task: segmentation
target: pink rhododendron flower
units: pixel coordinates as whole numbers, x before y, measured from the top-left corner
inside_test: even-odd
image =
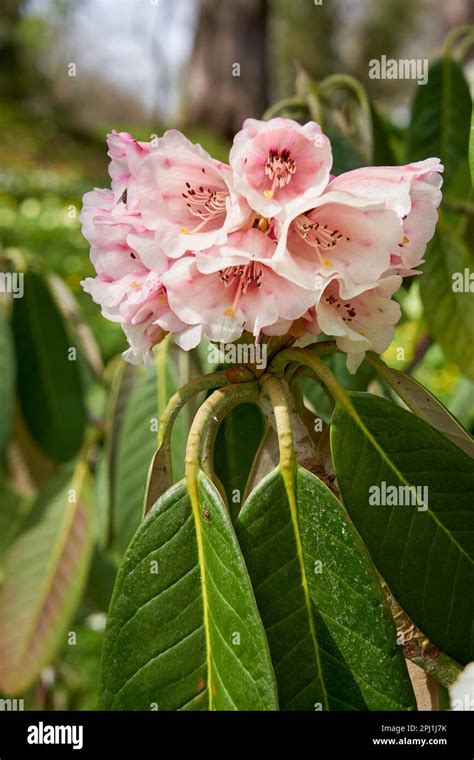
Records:
[[[135,192],[134,173],[141,161],[149,152],[149,146],[138,143],[126,133],[113,133],[109,138],[111,160],[110,171],[116,189],[106,190],[97,189],[84,196],[81,217],[83,234],[91,245],[91,260],[98,275],[94,278],[86,278],[82,283],[84,288],[101,307],[103,316],[121,324],[131,347],[125,357],[134,363],[147,360],[150,349],[169,332],[173,333],[177,343],[187,350],[195,346],[201,338],[200,331],[185,324],[169,309],[166,293],[160,277],[169,266],[169,260],[156,240],[156,234],[145,226],[139,210],[138,197],[133,202],[134,210],[128,208]]]
[[[211,158],[199,145],[194,145],[176,130],[170,130],[160,139],[151,154],[141,165],[138,182],[142,200],[140,206],[143,219],[148,228],[158,230],[163,248],[170,257],[177,258],[190,249],[201,250],[225,242],[228,233],[239,228],[252,214],[244,199],[238,197],[233,190],[231,171],[228,166]]]
[[[386,208],[394,210],[403,225],[403,234],[392,254],[392,263],[395,270],[404,276],[416,273],[409,271],[423,262],[423,256],[428,242],[433,236],[437,220],[437,208],[441,201],[442,172],[444,168],[437,157],[399,167],[366,167],[348,172],[337,177],[331,181],[328,189],[345,191],[359,198],[383,202]]]
[[[298,284],[308,287],[312,283],[319,284],[322,278],[331,278],[338,275],[345,293],[349,293],[354,289],[359,292],[362,285],[372,286],[389,268],[391,261],[391,251],[396,248],[403,232],[397,215],[379,203],[357,198],[347,193],[328,190],[315,201],[306,201],[293,207],[294,218],[289,216],[280,230],[277,256],[279,272]]]
[[[108,154],[111,159],[109,166],[109,174],[112,180],[112,188],[116,202],[121,201],[125,204],[128,210],[137,209],[140,201],[136,185],[136,175],[142,161],[150,152],[151,148],[149,143],[136,141],[128,132],[118,132],[114,131],[106,137],[109,149]]]
[[[328,182],[332,161],[330,142],[316,123],[310,122],[303,126],[290,119],[276,118],[266,122],[248,118],[244,123],[243,128],[235,137],[230,154],[230,162],[233,172],[235,189],[245,197],[251,207],[260,214],[268,218],[281,213],[289,203],[306,195],[317,197]]]
[[[321,332],[336,339],[337,346],[346,353],[348,370],[355,372],[367,351],[384,352],[393,338],[401,307],[392,299],[404,277],[415,273],[434,231],[440,197],[442,164],[434,158],[400,167],[366,167],[334,177],[330,173],[332,159],[330,142],[315,122],[301,126],[289,119],[277,118],[266,122],[248,119],[234,140],[228,165],[216,160],[175,130],[168,131],[154,145],[138,142],[129,134],[113,132],[108,138],[112,187],[85,194],[81,220],[97,276],[84,280],[83,287],[101,307],[105,318],[120,323],[131,347],[124,356],[132,362],[146,361],[152,349],[168,332],[185,351],[195,347],[204,336],[221,344],[237,340],[245,331],[258,340],[261,334],[302,336]]]
[[[310,333],[320,330],[326,334],[335,337],[337,346],[347,354],[347,366],[350,372],[354,373],[360,365],[367,350],[382,353],[390,345],[395,333],[395,326],[401,315],[400,305],[390,298],[400,287],[403,278],[393,275],[380,280],[380,282],[348,299],[343,297],[341,291],[341,283],[336,277],[327,284],[318,301],[314,311],[307,316],[312,322]]]
[[[299,287],[274,271],[272,258],[277,244],[257,228],[245,231],[231,234],[226,245],[199,253],[194,257],[185,257],[173,265],[164,276],[170,306],[184,322],[203,325],[203,331],[211,340],[225,343],[235,341],[245,330],[257,337],[261,333],[275,334],[271,327],[278,323],[280,334],[285,334],[294,320],[303,315],[316,299],[314,291]]]

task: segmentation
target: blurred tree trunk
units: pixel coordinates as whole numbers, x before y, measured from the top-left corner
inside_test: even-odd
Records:
[[[336,33],[342,24],[341,13],[341,2],[325,1],[320,4],[312,0],[269,0],[270,10],[269,33],[270,91],[272,101],[293,95],[295,91],[295,79],[298,69],[303,68],[312,79],[319,80],[330,74],[340,70],[340,60],[336,44]]]
[[[23,0],[4,0],[0,8],[0,93],[3,98],[11,98],[18,97],[20,84],[22,79],[21,72],[22,65],[21,54],[21,49],[18,40],[18,30],[21,20],[21,15]]]
[[[187,124],[205,124],[228,136],[232,136],[241,126],[246,117],[260,117],[267,104],[266,39],[267,17],[267,0],[199,0],[199,13],[194,47],[189,65],[185,90],[184,115]]]

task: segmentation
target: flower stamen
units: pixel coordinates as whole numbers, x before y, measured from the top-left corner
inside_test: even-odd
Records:
[[[277,188],[281,188],[287,185],[291,180],[292,176],[296,170],[296,162],[291,158],[289,150],[285,149],[280,152],[277,150],[270,150],[265,165],[265,174],[272,182],[271,188],[263,193],[266,198],[273,198]]]
[[[182,227],[180,231],[183,234],[193,234],[199,232],[208,224],[217,220],[226,213],[226,199],[229,194],[225,191],[214,190],[202,186],[195,189],[186,181],[186,186],[187,190],[181,194],[186,200],[186,204],[190,214],[196,217],[200,220],[199,224],[191,230],[186,227]]]
[[[321,264],[326,268],[332,268],[333,262],[329,259],[323,257],[321,250],[329,250],[336,247],[340,241],[345,236],[337,229],[332,229],[327,225],[311,219],[304,215],[302,215],[295,220],[295,228],[300,237],[309,245],[315,249]],[[350,237],[345,237],[345,241],[350,241]]]
[[[220,278],[226,288],[233,284],[236,277],[239,280],[233,304],[231,308],[224,311],[224,315],[230,317],[234,316],[240,302],[241,297],[246,294],[251,284],[255,284],[258,289],[261,285],[263,277],[263,266],[258,262],[253,261],[248,264],[244,265],[243,264],[231,266],[219,271]]]

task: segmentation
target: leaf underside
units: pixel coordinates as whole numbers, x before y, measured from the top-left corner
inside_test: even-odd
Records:
[[[67,625],[81,597],[89,565],[93,542],[93,518],[82,488],[77,491],[76,501],[70,502],[70,473],[59,477],[47,485],[35,504],[16,538],[8,549],[5,560],[5,576],[0,597],[0,688],[7,693],[21,693],[32,684],[60,644]]]

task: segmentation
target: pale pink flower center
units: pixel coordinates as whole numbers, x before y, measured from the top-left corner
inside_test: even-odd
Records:
[[[200,221],[194,229],[190,230],[186,229],[189,234],[193,234],[198,232],[211,222],[215,222],[226,214],[226,200],[228,193],[224,191],[213,190],[202,185],[194,189],[189,182],[186,182],[186,191],[181,194],[185,198],[189,213],[196,217]]]
[[[296,164],[289,151],[285,148],[281,152],[273,149],[269,151],[267,160],[265,164],[265,175],[272,181],[272,185],[271,189],[264,192],[265,196],[271,198],[274,194],[276,189],[284,187],[291,181],[292,176],[296,170]]]

